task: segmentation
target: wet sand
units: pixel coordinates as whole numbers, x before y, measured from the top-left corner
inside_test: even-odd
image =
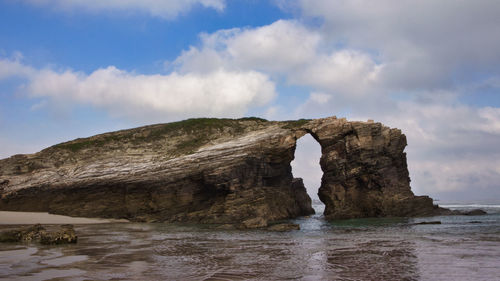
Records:
[[[22,212],[0,211],[0,225],[11,225],[18,224],[22,225],[27,224],[34,224],[38,223],[43,224],[95,224],[106,223],[125,222],[129,221],[122,219],[118,220],[112,219],[87,218],[79,217],[72,217],[39,212]]]
[[[498,215],[479,216],[475,217],[463,216],[410,219],[360,219],[329,223],[322,219],[321,215],[314,215],[309,218],[303,218],[292,221],[301,225],[301,230],[286,232],[275,232],[260,230],[220,230],[201,225],[181,225],[158,223],[152,224],[140,223],[94,224],[74,225],[78,236],[78,244],[50,246],[33,243],[0,243],[0,280],[207,280],[438,280],[499,280],[500,272],[498,265],[500,258],[500,220]],[[437,225],[416,225],[417,222],[436,219],[443,222]],[[477,225],[470,221],[481,221]],[[1,230],[11,226],[0,226]]]
[[[301,229],[288,232],[276,232],[261,230],[222,230],[204,225],[155,223],[129,223],[75,224],[75,230],[78,236],[78,244],[50,246],[33,243],[0,243],[0,280],[211,280],[434,280],[500,280],[500,271],[498,264],[500,257],[500,211],[498,207],[496,212],[481,216],[446,216],[427,218],[384,218],[358,219],[328,222],[319,214],[290,221],[300,225]],[[438,221],[442,224],[419,225],[422,221]],[[16,226],[0,225],[0,232]]]

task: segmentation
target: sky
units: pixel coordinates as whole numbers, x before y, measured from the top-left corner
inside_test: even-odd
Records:
[[[401,129],[408,138],[407,153],[412,189],[418,195],[426,194],[441,201],[500,201],[500,16],[500,0],[421,0],[417,1],[363,0],[96,0],[0,0],[0,159],[19,153],[32,153],[60,142],[110,131],[195,117],[228,117],[256,116],[272,120],[283,120],[335,116],[364,121],[370,119]],[[320,183],[319,146],[310,136],[299,140],[293,168],[294,174],[303,177],[310,194],[316,193]]]

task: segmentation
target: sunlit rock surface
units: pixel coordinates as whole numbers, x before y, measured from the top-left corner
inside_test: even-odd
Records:
[[[59,144],[30,155],[17,155],[0,161],[0,210],[17,211],[40,211],[73,216],[123,218],[135,221],[195,222],[200,223],[241,224],[251,227],[266,227],[268,222],[312,214],[311,202],[301,179],[293,179],[290,163],[293,159],[297,139],[309,132],[322,146],[321,166],[324,173],[318,197],[325,203],[325,215],[327,219],[394,216],[419,216],[437,214],[441,209],[432,205],[432,198],[415,195],[411,192],[405,154],[406,139],[399,129],[392,129],[375,122],[352,122],[332,117],[322,119],[276,122],[256,118],[230,119],[191,119],[179,122],[154,125],[104,134]]]

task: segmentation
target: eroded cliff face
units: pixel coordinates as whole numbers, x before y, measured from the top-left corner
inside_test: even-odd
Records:
[[[293,159],[297,139],[309,132],[322,146],[321,166],[324,173],[319,191],[320,199],[326,204],[325,215],[328,219],[363,217],[431,215],[437,210],[429,197],[415,197],[410,189],[405,152],[406,138],[399,130],[387,128],[379,123],[365,122],[352,122],[332,117],[323,119],[275,122],[255,118],[231,119],[192,119],[180,122],[155,125],[105,134],[60,144],[31,155],[17,155],[0,161],[0,210],[31,211],[45,211],[63,215],[130,219],[134,221],[153,221],[239,224],[249,227],[265,226],[269,222],[313,213],[311,202],[301,179],[293,179],[290,163]]]

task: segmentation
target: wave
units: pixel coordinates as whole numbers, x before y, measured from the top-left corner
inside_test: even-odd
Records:
[[[449,208],[500,208],[500,205],[496,204],[439,204],[440,207]]]

